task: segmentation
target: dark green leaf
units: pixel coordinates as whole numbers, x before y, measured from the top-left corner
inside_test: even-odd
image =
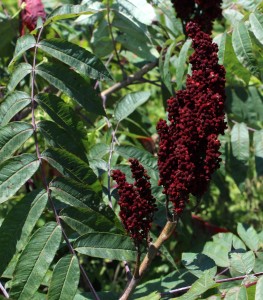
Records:
[[[7,159],[22,146],[27,139],[33,134],[33,129],[32,125],[29,124],[24,122],[12,122],[0,128],[0,163]]]
[[[114,118],[119,122],[128,117],[131,113],[135,111],[137,107],[138,107],[144,103],[148,100],[150,96],[150,92],[134,92],[136,93],[131,93],[124,96],[117,104],[114,111]]]
[[[16,46],[13,58],[10,63],[9,66],[15,63],[17,60],[23,53],[32,48],[36,45],[36,41],[34,36],[30,34],[26,34],[18,39],[16,43]]]
[[[177,88],[178,90],[182,89],[183,76],[184,76],[186,68],[186,64],[187,54],[192,42],[191,40],[186,40],[180,51],[177,62],[176,73],[176,80]]]
[[[62,174],[70,177],[82,183],[87,184],[92,184],[97,180],[95,175],[87,163],[82,160],[73,154],[63,149],[53,148],[49,148],[43,152],[41,156],[45,160]]]
[[[80,207],[84,208],[91,207],[95,207],[99,210],[101,206],[101,202],[100,199],[99,194],[94,191],[85,185],[80,183],[79,181],[75,181],[71,179],[67,178],[58,178],[50,183],[50,188],[52,192],[51,195],[62,202],[74,207]]]
[[[251,13],[249,17],[250,22],[252,30],[257,39],[259,40],[262,45],[263,43],[263,14],[258,12],[259,11],[255,11],[255,13]]]
[[[244,66],[255,76],[259,76],[259,71],[256,59],[253,53],[251,40],[249,34],[248,30],[243,22],[241,20],[234,28],[232,37],[232,41],[233,47],[238,59],[242,64]]]
[[[75,5],[67,4],[61,6],[52,11],[49,15],[44,25],[45,26],[52,22],[59,20],[67,19],[71,18],[75,18],[81,15],[96,13],[96,9],[93,9],[89,2],[88,4],[79,5]]]
[[[105,115],[102,105],[101,100],[91,85],[86,82],[80,75],[72,70],[61,64],[57,63],[54,65],[49,63],[47,64],[42,64],[36,68],[36,73],[43,78],[48,82],[72,98],[88,111],[97,114]]]
[[[258,236],[255,230],[252,226],[248,228],[244,226],[240,223],[238,223],[237,230],[238,234],[247,246],[247,247],[253,251],[257,251],[259,249],[260,245],[259,237]]]
[[[27,93],[19,91],[15,91],[7,96],[3,101],[0,106],[0,125],[3,126],[7,124],[17,113],[25,107],[31,102],[31,98],[30,97]]]
[[[12,74],[9,82],[7,87],[10,92],[13,91],[22,79],[32,72],[32,67],[30,64],[26,63],[20,63],[15,69]]]
[[[62,300],[66,299],[69,300],[73,300],[75,295],[77,291],[79,281],[80,273],[77,256],[67,255],[59,260],[54,269],[50,284],[47,298],[50,300]]]
[[[97,207],[90,205],[90,207],[84,208],[74,208],[72,207],[62,210],[60,217],[66,223],[73,229],[81,235],[92,232],[110,232],[123,233],[123,227],[119,221],[116,216],[110,208],[105,206]]]
[[[39,166],[39,161],[35,155],[29,154],[22,154],[22,155],[11,158],[7,160],[0,165],[0,203],[1,203],[7,200],[16,193],[19,189],[37,170]]]
[[[41,283],[53,259],[60,244],[61,236],[61,228],[54,222],[50,222],[35,232],[31,239],[23,251],[19,259],[15,269],[14,276],[12,281],[12,285],[10,293],[10,297],[12,298],[24,300],[32,299],[37,290]]]
[[[261,176],[263,173],[263,130],[259,130],[254,132],[253,140],[255,157],[256,168],[258,176]]]
[[[45,207],[48,199],[46,192],[43,190],[35,190],[26,196],[17,203],[8,214],[1,225],[0,230],[0,258],[1,262],[0,267],[0,277],[6,268],[11,260],[15,253],[21,250],[24,246],[28,238]]]
[[[135,261],[136,255],[136,250],[134,245],[130,238],[130,237],[118,234],[106,233],[89,233],[82,236],[75,241],[74,246],[75,250],[80,253],[90,256],[110,259],[123,261],[124,260],[131,261]]]
[[[235,123],[231,131],[231,143],[233,155],[239,160],[247,161],[249,157],[249,136],[248,129],[245,123]]]
[[[110,149],[109,145],[101,143],[97,143],[90,148],[89,153],[89,157],[92,159],[97,159],[101,158],[107,154],[109,153]]]
[[[4,16],[6,17],[3,20],[3,11],[1,7],[1,11],[2,15],[0,21],[0,34],[1,38],[0,49],[0,57],[2,58],[7,57],[11,59],[14,50],[14,46],[13,45],[12,40],[17,39],[17,34],[19,25],[18,18],[12,19],[9,17]]]
[[[62,128],[58,126],[55,122],[47,121],[42,121],[37,124],[37,127],[40,132],[45,138],[50,146],[59,148],[64,149],[74,154],[80,158],[85,161],[86,160],[85,149],[81,142],[77,139],[69,132]]]
[[[72,68],[76,70],[80,73],[86,76],[99,80],[105,80],[103,79],[113,80],[106,68],[100,60],[90,52],[79,46],[61,39],[55,38],[57,39],[42,40],[38,45],[38,47],[50,55],[56,58],[64,63],[69,65]]]
[[[87,134],[81,127],[82,123],[81,119],[80,119],[72,108],[60,98],[54,95],[41,93],[37,95],[36,100],[40,105],[45,112],[60,126],[73,135],[77,135],[79,139],[83,137]]]

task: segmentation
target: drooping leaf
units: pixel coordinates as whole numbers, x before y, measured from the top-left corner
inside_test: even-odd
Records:
[[[69,255],[62,257],[56,265],[53,272],[48,293],[48,300],[61,300],[65,299],[69,300],[73,300],[77,291],[79,281],[80,273],[77,256]]]
[[[176,71],[176,80],[177,88],[178,90],[182,89],[182,86],[183,78],[186,68],[185,64],[186,64],[187,55],[189,48],[191,45],[192,41],[188,39],[184,44],[181,49],[178,57]]]
[[[231,131],[231,143],[233,155],[239,160],[247,161],[249,157],[249,136],[248,129],[245,123],[235,123]]]
[[[82,143],[71,134],[67,131],[60,127],[54,122],[45,120],[46,121],[40,121],[37,125],[37,127],[40,132],[45,138],[50,146],[58,148],[64,149],[74,154],[78,157],[85,161],[86,160],[85,149]]]
[[[61,98],[52,94],[42,93],[36,96],[36,100],[40,105],[45,112],[60,126],[71,133],[72,135],[76,135],[80,138],[84,137],[86,133],[81,127],[81,119],[77,115],[73,109],[66,103]]]
[[[97,193],[85,185],[79,182],[68,178],[57,178],[51,182],[49,186],[52,192],[51,195],[62,202],[74,207],[86,208],[91,206],[92,207],[96,207],[99,211],[101,204],[101,198],[98,193]]]
[[[255,12],[250,14],[249,18],[252,30],[254,34],[261,44],[263,44],[263,14],[258,12],[259,11],[255,11]]]
[[[77,73],[63,65],[58,63],[54,64],[49,63],[45,64],[42,64],[36,68],[36,73],[43,78],[52,85],[66,94],[73,99],[89,112],[104,115],[105,113],[102,106],[101,99],[100,99],[91,85],[86,82],[83,77],[82,77]]]
[[[247,295],[246,288],[243,286],[239,286],[232,288],[229,290],[227,292],[224,299],[227,300],[248,300]]]
[[[249,251],[245,253],[231,253],[230,256],[230,266],[235,270],[243,275],[245,274],[249,274],[253,270],[255,263],[255,256],[253,252],[254,251]]]
[[[253,52],[252,45],[248,30],[243,22],[241,20],[234,28],[232,37],[232,41],[233,47],[238,59],[253,75],[258,76],[259,76],[259,71],[257,62]]]
[[[19,251],[24,247],[27,240],[35,225],[43,211],[46,205],[48,199],[46,191],[42,190],[36,190],[27,195],[16,204],[8,214],[1,225],[0,230],[0,258],[1,262],[0,267],[0,277],[4,271],[11,260],[15,253]]]
[[[33,129],[32,125],[24,122],[12,122],[0,128],[0,163],[7,159],[23,145],[23,144],[33,133]]]
[[[259,249],[260,245],[259,237],[258,236],[255,230],[252,226],[247,228],[240,223],[238,223],[237,230],[238,234],[242,240],[243,240],[247,247],[253,251],[257,251]]]
[[[60,244],[61,238],[61,228],[54,222],[49,222],[41,228],[35,232],[19,258],[18,262],[15,269],[14,276],[12,282],[12,286],[10,292],[10,297],[16,299],[27,300],[33,298],[43,279],[53,259]]]
[[[62,174],[70,177],[82,183],[87,184],[92,184],[97,180],[95,175],[87,163],[82,160],[73,154],[63,149],[54,148],[50,148],[41,153],[41,157],[49,163]]]
[[[88,4],[78,5],[65,4],[55,9],[51,12],[47,18],[47,19],[44,24],[44,26],[48,25],[50,22],[54,22],[54,21],[72,18],[75,18],[81,15],[96,13],[96,9],[92,8],[92,4],[91,6],[89,2]]]
[[[198,280],[194,282],[188,292],[182,296],[178,297],[175,298],[178,300],[193,300],[197,299],[200,295],[212,288],[216,287],[217,285],[213,279],[214,275],[213,274],[214,272],[210,270],[208,270],[203,273],[203,274]]]
[[[20,91],[15,91],[7,96],[3,101],[0,106],[0,125],[3,126],[7,124],[17,113],[25,107],[31,102],[31,98],[30,97],[27,93]]]
[[[115,120],[119,122],[128,117],[131,113],[135,111],[135,109],[144,103],[148,100],[150,96],[150,92],[134,92],[136,93],[131,93],[124,96],[117,104],[114,111],[114,116]]]
[[[255,300],[260,300],[262,299],[263,291],[263,276],[261,276],[258,281],[256,287],[256,291]]]
[[[86,76],[99,80],[105,80],[103,79],[113,80],[106,68],[100,60],[94,55],[90,52],[83,48],[77,45],[64,40],[57,38],[55,39],[43,40],[38,44],[38,47],[48,54],[56,58],[64,63],[69,65],[72,68],[76,70],[80,73]]]
[[[37,170],[39,166],[39,161],[35,155],[29,154],[24,154],[11,158],[7,160],[0,165],[0,203],[1,203],[7,200],[16,193],[19,189]]]
[[[9,82],[7,87],[10,92],[13,91],[22,79],[32,72],[32,67],[30,64],[26,63],[20,63],[15,69],[12,74]]]
[[[75,250],[80,253],[90,256],[110,259],[123,261],[124,260],[131,261],[135,261],[136,255],[136,250],[134,245],[130,238],[130,237],[124,235],[109,233],[89,233],[82,236],[75,241],[74,246]]]
[[[92,232],[108,232],[123,233],[123,227],[118,219],[111,209],[105,206],[101,206],[101,208],[92,206],[85,208],[75,208],[71,207],[63,210],[62,211],[59,217],[73,229],[81,235]]]
[[[15,63],[17,60],[23,53],[32,48],[36,45],[36,41],[34,36],[30,34],[25,34],[27,35],[24,35],[17,40],[16,45],[15,51],[13,57],[13,58],[10,63],[9,66]]]

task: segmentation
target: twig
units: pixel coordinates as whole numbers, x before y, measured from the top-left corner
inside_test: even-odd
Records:
[[[95,300],[100,300],[87,275],[85,271],[78,258],[78,257],[65,232],[58,214],[54,203],[51,197],[51,192],[47,180],[44,168],[42,162],[42,158],[40,154],[39,145],[37,135],[37,129],[35,117],[35,104],[34,106],[35,100],[35,78],[36,58],[38,45],[43,30],[42,26],[39,31],[34,51],[33,63],[32,63],[31,86],[31,106],[32,120],[32,124],[34,131],[34,136],[36,153],[40,163],[41,178],[44,186],[47,192],[48,198],[50,204],[55,217],[57,223],[61,228],[62,234],[65,241],[71,254],[77,258],[81,273],[85,283],[86,283],[90,290]]]
[[[155,243],[151,244],[145,257],[141,264],[139,269],[139,273],[137,278],[133,277],[127,286],[123,294],[119,300],[125,300],[129,299],[130,295],[131,295],[143,276],[146,272],[157,254],[160,248],[164,243],[173,233],[175,229],[177,224],[177,220],[174,222],[167,221],[167,222],[161,233],[155,242]]]
[[[124,80],[115,84],[109,88],[105,90],[101,93],[101,98],[106,97],[111,94],[131,84],[135,81],[139,80],[147,73],[155,67],[156,67],[158,62],[157,60],[153,62],[151,62],[143,66],[139,71],[134,74],[129,76]]]
[[[5,298],[9,299],[9,295],[4,287],[1,283],[0,281],[0,289],[2,292]]]
[[[247,127],[248,130],[254,132],[255,132],[257,131],[258,130],[250,127]],[[232,123],[237,124],[240,122],[234,121],[236,120],[231,120]]]
[[[168,296],[172,294],[172,295],[183,292],[187,292],[191,287],[192,286],[187,286],[185,287],[180,288],[173,290],[168,291],[170,292],[165,292],[159,293],[161,297]],[[244,276],[239,276],[231,278],[227,278],[223,279],[215,280],[215,283],[221,283],[230,282],[234,281],[241,280],[245,279],[248,275],[243,275]],[[258,272],[260,273],[250,274],[249,275],[252,275],[258,277],[262,275],[263,275],[263,272]]]

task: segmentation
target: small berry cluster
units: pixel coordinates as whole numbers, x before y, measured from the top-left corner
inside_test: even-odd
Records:
[[[120,213],[119,214],[122,222],[126,230],[137,246],[145,239],[147,240],[149,231],[151,227],[152,222],[154,213],[157,209],[154,198],[151,193],[151,185],[149,181],[150,178],[147,174],[144,168],[137,159],[129,159],[132,175],[135,180],[134,184],[129,184],[126,180],[126,175],[119,170],[114,170],[112,173],[112,177],[117,183],[119,198]]]
[[[201,30],[207,33],[211,34],[213,22],[215,19],[221,17],[222,13],[221,4],[222,0],[215,0],[211,1],[205,0],[187,0],[183,1],[179,0],[172,0],[173,5],[177,13],[177,16],[186,24],[191,20],[199,24]]]
[[[186,89],[178,91],[176,95],[168,100],[168,112],[169,126],[165,120],[160,120],[157,125],[157,129],[160,139],[158,157],[158,164],[160,176],[159,184],[164,186],[164,194],[169,195],[169,200],[173,202],[175,214],[180,214],[183,210],[189,198],[189,193],[199,197],[206,191],[209,182],[214,171],[219,168],[220,158],[218,134],[223,134],[226,127],[224,120],[225,80],[225,71],[224,67],[218,64],[218,59],[217,54],[218,48],[216,44],[212,43],[211,37],[200,29],[199,25],[193,22],[189,22],[186,27],[187,34],[193,41],[193,47],[195,51],[190,58],[190,62],[192,65],[192,75],[187,77],[186,85]]]

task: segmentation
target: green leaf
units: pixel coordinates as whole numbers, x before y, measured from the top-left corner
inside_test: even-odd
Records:
[[[46,63],[48,64],[42,64],[36,68],[36,73],[43,78],[48,82],[59,90],[66,94],[73,99],[89,112],[97,114],[105,115],[102,105],[102,101],[96,93],[92,86],[80,75],[72,70],[61,64],[57,62],[56,64]]]
[[[259,238],[255,230],[252,226],[248,228],[243,226],[241,223],[238,223],[237,230],[238,234],[250,250],[255,251],[259,250],[260,244]]]
[[[81,15],[90,14],[97,12],[95,8],[94,10],[90,4],[90,3],[81,5],[76,5],[66,4],[61,6],[52,11],[49,15],[47,19],[44,24],[44,26],[48,25],[50,22],[54,22],[54,21],[72,18],[75,18]]]
[[[28,50],[32,48],[36,45],[36,41],[34,36],[30,34],[26,34],[18,39],[16,43],[16,46],[13,58],[9,64],[9,66],[13,65],[22,54]]]
[[[50,300],[62,300],[66,299],[69,300],[73,300],[77,291],[79,281],[80,273],[77,256],[67,255],[60,259],[56,265],[53,272],[47,297]]]
[[[259,71],[257,62],[255,57],[253,53],[251,40],[249,34],[249,33],[244,23],[241,20],[234,28],[232,36],[232,41],[233,47],[238,59],[242,64],[245,67],[255,76],[259,76]]]
[[[118,234],[108,233],[89,233],[82,236],[75,241],[74,246],[75,250],[80,253],[90,256],[123,261],[124,260],[131,261],[135,261],[136,255],[136,250],[134,245],[130,238],[130,237]]]
[[[226,39],[227,35],[225,31],[224,33],[217,35],[212,41],[218,45],[218,62],[219,64],[223,64],[224,63],[226,46]]]
[[[41,153],[41,157],[45,160],[62,174],[70,177],[82,183],[87,184],[92,184],[97,180],[95,175],[87,163],[82,160],[73,154],[63,149],[54,148],[50,148]]]
[[[249,251],[245,253],[231,253],[230,256],[230,266],[235,270],[240,273],[244,275],[245,273],[246,275],[249,274],[253,270],[255,263],[255,256],[253,252],[254,251]]]
[[[91,159],[99,159],[103,157],[110,152],[110,148],[109,145],[102,143],[95,143],[90,149],[88,154]]]
[[[263,276],[261,276],[258,281],[256,287],[256,291],[255,300],[262,300],[263,290]]]
[[[29,154],[22,154],[22,155],[11,158],[6,161],[0,165],[0,204],[7,200],[17,192],[20,188],[37,170],[39,166],[39,161],[35,155]]]
[[[231,288],[226,294],[224,300],[248,300],[247,295],[246,288],[243,286],[236,286],[238,287]]]
[[[171,95],[173,94],[173,90],[171,82],[170,66],[170,62],[171,56],[173,52],[176,45],[176,41],[173,41],[169,46],[168,48],[164,47],[160,55],[159,62],[159,67],[161,78],[163,82],[169,91]]]
[[[249,158],[249,135],[247,125],[244,123],[235,123],[231,131],[231,143],[233,155],[239,160],[247,161]]]
[[[0,106],[0,125],[3,126],[7,124],[14,116],[24,108],[31,102],[31,98],[30,97],[27,93],[19,91],[15,91],[7,96],[3,101]]]
[[[61,228],[54,222],[50,222],[38,230],[34,234],[20,256],[17,264],[15,270],[10,293],[10,297],[12,298],[24,300],[32,299],[40,285],[53,259],[60,244],[61,238]]]
[[[97,207],[99,210],[101,205],[101,198],[98,193],[97,193],[85,185],[77,181],[67,178],[57,178],[51,182],[49,186],[52,192],[51,195],[62,202],[67,204],[71,206],[78,207],[86,208],[90,206],[93,207]]]
[[[208,271],[205,271],[201,277],[195,282],[193,284],[187,293],[180,297],[177,297],[173,299],[180,300],[194,300],[196,299],[202,294],[208,290],[217,286],[217,285],[213,279],[213,272],[212,270],[212,274],[209,269]]]
[[[117,104],[114,111],[114,118],[119,122],[126,118],[127,117],[136,110],[136,108],[143,104],[144,103],[148,100],[150,96],[150,92],[134,92],[136,93],[131,93],[124,96]]]
[[[85,76],[93,78],[99,80],[105,80],[103,79],[113,80],[106,68],[100,60],[90,52],[81,47],[77,45],[61,39],[55,38],[47,40],[42,40],[37,46],[45,52],[61,61]]]
[[[32,72],[32,67],[30,64],[26,63],[20,63],[15,69],[12,74],[9,82],[7,86],[7,88],[10,92],[13,91],[22,79]]]
[[[0,277],[8,265],[15,253],[20,251],[24,246],[35,225],[42,213],[47,203],[48,198],[45,190],[35,190],[27,195],[18,202],[11,210],[5,218],[0,228],[0,258],[1,262],[0,267]]]
[[[123,233],[124,231],[122,225],[112,210],[108,207],[101,205],[96,207],[90,204],[90,207],[84,208],[76,208],[72,207],[61,210],[60,217],[66,223],[74,230],[81,235],[92,232],[108,232]]]
[[[7,159],[22,146],[25,141],[33,134],[33,129],[32,125],[24,122],[12,122],[0,128],[0,163]]]
[[[42,93],[36,96],[36,100],[41,107],[52,119],[55,122],[60,126],[71,133],[72,135],[77,136],[79,140],[86,135],[86,132],[81,128],[82,122],[81,120],[75,112],[70,106],[70,105],[64,102],[61,98],[52,94]]]
[[[263,44],[263,14],[258,12],[259,11],[255,11],[255,13],[251,13],[249,17],[250,22],[251,26],[251,28],[254,34],[261,44]]]
[[[224,267],[224,268],[229,267],[229,260],[228,256],[229,250],[227,246],[218,243],[212,242],[207,242],[205,245],[203,252],[203,254],[207,255],[209,257],[214,260],[217,266]]]
[[[188,40],[186,40],[180,51],[176,65],[176,80],[177,88],[178,90],[182,89],[182,86],[183,78],[186,68],[186,64],[187,54],[192,42],[189,38]]]
[[[40,121],[37,125],[37,127],[40,132],[45,138],[50,146],[59,148],[64,149],[74,154],[80,158],[85,161],[86,160],[85,149],[83,145],[80,140],[75,138],[72,134],[64,129],[58,126],[55,122],[49,121]]]
[[[255,161],[256,165],[256,169],[258,176],[261,176],[263,173],[263,128],[262,130],[256,131],[254,132],[253,141],[254,147]]]

